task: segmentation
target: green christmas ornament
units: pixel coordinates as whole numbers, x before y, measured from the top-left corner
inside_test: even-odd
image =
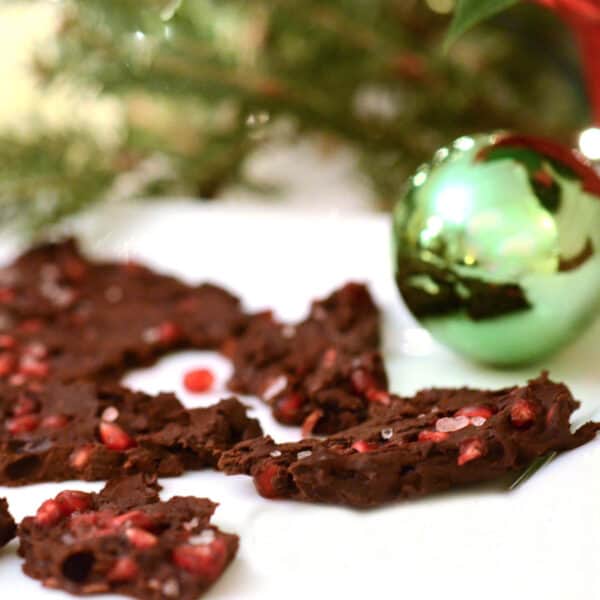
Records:
[[[396,279],[401,294],[409,309],[437,340],[478,361],[507,366],[536,361],[556,351],[574,339],[596,316],[600,309],[600,179],[590,164],[577,153],[547,140],[503,133],[459,138],[450,147],[439,149],[431,163],[420,168],[410,180],[407,190],[394,209],[394,247]]]

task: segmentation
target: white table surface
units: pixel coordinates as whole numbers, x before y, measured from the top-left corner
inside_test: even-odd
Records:
[[[255,493],[249,477],[226,477],[211,471],[191,473],[177,479],[163,480],[165,498],[176,494],[206,496],[220,503],[215,523],[242,536],[239,557],[206,597],[222,600],[279,600],[341,598],[349,600],[419,598],[584,600],[600,598],[600,444],[599,440],[560,457],[515,491],[507,493],[502,485],[493,485],[365,512],[262,499]],[[262,208],[205,206],[181,201],[106,211],[79,224],[89,250],[102,256],[133,257],[192,282],[211,280],[239,294],[249,309],[273,307],[283,319],[300,318],[311,299],[350,279],[368,282],[385,315],[385,355],[394,390],[405,394],[430,385],[464,385],[493,387],[522,382],[542,367],[498,371],[469,363],[433,342],[409,317],[398,298],[391,275],[388,220],[383,216],[343,216],[337,211],[319,215]],[[578,342],[544,365],[555,379],[564,379],[583,403],[576,420],[600,412],[600,373],[598,368],[600,324],[596,324]],[[209,366],[215,370],[222,385],[230,368],[226,361],[212,353],[184,352],[165,358],[155,367],[129,374],[127,383],[147,391],[174,390],[188,406],[208,405],[227,393],[224,389],[202,396],[187,394],[180,385],[183,372],[191,366]],[[62,592],[45,590],[38,582],[21,575],[15,541],[0,553],[1,598],[67,598]],[[33,513],[41,501],[66,488],[97,490],[103,485],[77,482],[65,484],[44,484],[17,489],[0,488],[18,519]],[[248,399],[265,430],[279,440],[298,438],[298,430],[278,426],[257,400]],[[0,242],[0,262],[8,261],[15,248],[5,239]]]

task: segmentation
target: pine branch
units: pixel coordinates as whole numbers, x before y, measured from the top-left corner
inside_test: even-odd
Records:
[[[255,149],[278,133],[270,124],[286,123],[291,142],[305,135],[322,134],[352,148],[383,206],[393,201],[406,176],[439,146],[466,132],[502,127],[565,137],[582,118],[572,84],[555,71],[554,61],[545,61],[548,47],[560,47],[564,42],[546,22],[539,57],[532,52],[530,30],[538,28],[541,11],[517,10],[525,35],[487,24],[461,39],[446,58],[439,51],[447,22],[414,0],[339,0],[302,2],[302,11],[293,0],[220,1],[154,0],[141,4],[133,0],[65,0],[57,52],[41,52],[36,61],[37,72],[46,87],[65,79],[120,100],[126,115],[117,147],[101,151],[79,131],[44,133],[26,141],[0,138],[0,154],[10,155],[13,143],[24,144],[20,159],[3,165],[5,187],[0,190],[3,210],[37,227],[106,198],[123,173],[132,171],[159,155],[172,171],[135,191],[141,194],[216,195],[223,186],[244,181],[244,161]],[[79,144],[94,158],[76,167],[63,159],[63,153]],[[55,199],[56,208],[40,212],[38,197],[47,193]],[[540,112],[548,93],[563,100]],[[52,178],[37,158],[37,154],[53,165]],[[252,125],[256,115],[265,115],[266,124]]]
[[[91,137],[72,131],[30,139],[8,134],[0,137],[0,218],[2,223],[8,223],[33,233],[47,225],[90,206],[115,178],[115,171],[103,152]]]

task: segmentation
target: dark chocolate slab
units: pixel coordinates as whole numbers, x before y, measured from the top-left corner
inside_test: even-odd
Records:
[[[197,598],[215,582],[233,559],[238,549],[238,536],[224,533],[209,523],[216,506],[211,500],[189,497],[175,497],[163,503],[158,496],[159,485],[141,475],[110,481],[99,494],[74,491],[66,491],[43,503],[34,516],[25,518],[19,527],[20,553],[25,560],[23,569],[26,574],[41,581],[47,587],[78,594],[115,593],[148,600],[171,598],[190,600]]]
[[[66,384],[50,382],[40,392],[6,389],[0,395],[0,484],[13,486],[45,481],[59,481],[75,479],[92,480],[109,479],[117,474],[142,472],[162,476],[177,476],[188,470],[215,466],[221,453],[238,442],[261,434],[258,422],[247,417],[245,407],[232,397],[210,407],[186,410],[173,394],[149,395],[114,385],[79,382]]]
[[[372,404],[388,402],[386,373],[380,353],[379,313],[367,288],[361,284],[350,283],[335,291],[325,299],[314,302],[306,319],[294,325],[285,324],[275,320],[270,312],[254,316],[243,334],[232,344],[231,355],[235,371],[229,385],[233,391],[257,395],[271,405],[275,418],[286,424],[303,425],[305,433],[332,433],[355,425],[366,419]]]
[[[496,391],[465,389],[433,389],[424,391],[411,398],[392,398],[391,403],[361,425],[323,440],[307,439],[297,443],[277,444],[267,437],[242,443],[222,456],[219,465],[228,474],[246,473],[252,476],[259,493],[269,498],[290,498],[303,501],[370,507],[397,500],[427,495],[459,486],[497,479],[525,468],[535,459],[554,451],[569,450],[592,440],[600,428],[600,424],[588,423],[572,434],[569,419],[578,405],[565,385],[551,382],[545,374],[527,385]]]

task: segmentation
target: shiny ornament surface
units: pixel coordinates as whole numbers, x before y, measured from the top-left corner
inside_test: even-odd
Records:
[[[460,138],[448,147],[439,150],[431,163],[420,168],[411,179],[405,193],[394,209],[394,248],[397,285],[409,309],[436,339],[475,360],[505,366],[537,361],[566,345],[594,320],[600,308],[600,179],[589,163],[575,152],[547,140],[503,133]]]

